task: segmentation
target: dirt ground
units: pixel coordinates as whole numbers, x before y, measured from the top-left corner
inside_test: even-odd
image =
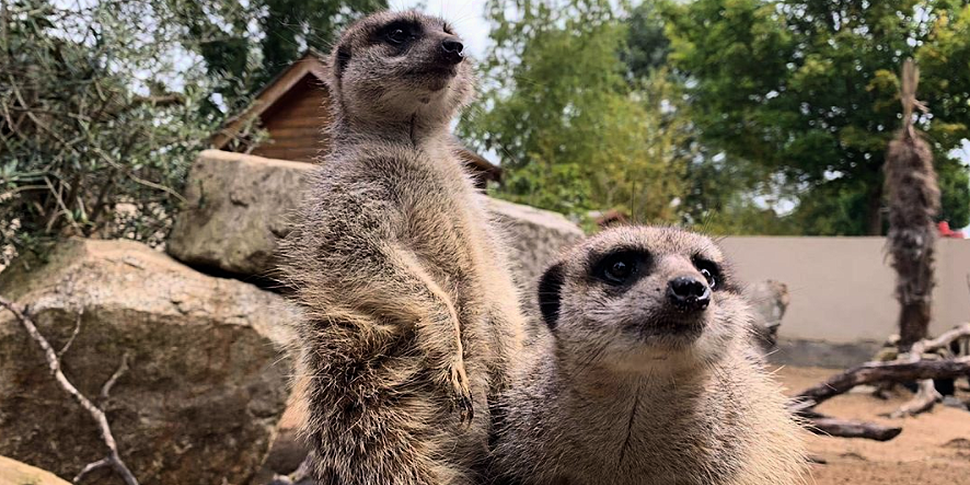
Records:
[[[810,436],[809,441],[811,455],[828,463],[812,465],[812,483],[820,485],[846,484],[861,485],[941,485],[970,484],[970,412],[939,405],[932,412],[917,417],[898,420],[880,418],[878,414],[892,411],[912,395],[901,389],[889,400],[880,400],[867,394],[852,393],[835,398],[818,406],[818,411],[839,418],[865,420],[903,427],[903,432],[893,440],[881,443],[867,440]],[[798,391],[815,384],[839,371],[828,369],[784,367],[776,373],[790,391]]]
[[[895,409],[913,395],[900,388],[890,400],[880,400],[864,393],[850,393],[823,403],[817,410],[834,417],[878,422],[903,427],[903,432],[893,440],[882,443],[868,440],[825,437],[807,434],[812,456],[827,463],[812,465],[810,484],[825,485],[845,484],[864,485],[970,485],[970,412],[939,405],[930,413],[900,420],[891,420],[877,416]],[[293,471],[302,460],[303,452],[300,446],[280,446],[280,443],[296,443],[291,429],[296,421],[295,408],[290,408],[282,420],[283,434],[287,439],[279,440],[261,480],[253,483],[266,483],[272,475],[271,468],[285,474]],[[791,394],[820,382],[839,371],[831,369],[783,367],[775,373]]]

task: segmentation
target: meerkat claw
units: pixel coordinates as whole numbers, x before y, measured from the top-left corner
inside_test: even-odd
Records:
[[[460,396],[457,400],[460,422],[466,427],[470,425],[474,417],[474,408],[470,396]]]
[[[459,361],[451,368],[451,379],[453,390],[455,394],[455,405],[459,411],[460,421],[467,426],[470,424],[474,416],[474,408],[467,376],[464,367],[463,362]]]

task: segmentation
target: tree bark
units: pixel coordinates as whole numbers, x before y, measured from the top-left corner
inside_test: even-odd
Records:
[[[888,245],[893,267],[897,273],[896,296],[900,304],[899,330],[900,336],[899,348],[905,352],[915,343],[926,338],[931,317],[932,292],[934,285],[934,254],[937,231],[934,220],[940,209],[940,192],[933,164],[932,151],[913,126],[914,109],[923,107],[916,99],[918,72],[911,59],[904,64],[900,97],[903,104],[903,125],[889,145],[885,165],[886,187],[890,197]]]

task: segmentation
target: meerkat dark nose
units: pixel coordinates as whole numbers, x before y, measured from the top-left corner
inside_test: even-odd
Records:
[[[442,48],[443,58],[448,62],[455,64],[461,63],[464,57],[463,52],[463,45],[460,41],[453,39],[445,39],[442,43]]]
[[[707,308],[710,302],[711,292],[708,286],[702,282],[692,277],[681,276],[673,279],[668,283],[668,287],[667,294],[669,299],[674,305],[680,309],[688,311],[699,311]]]

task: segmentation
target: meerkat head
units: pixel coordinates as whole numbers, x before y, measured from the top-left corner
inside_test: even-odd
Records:
[[[426,125],[447,124],[461,107],[471,99],[474,89],[471,63],[466,59],[463,42],[448,23],[440,19],[412,11],[399,13],[381,12],[362,19],[345,30],[331,54],[331,77],[328,84],[338,100],[339,116],[375,124],[404,121],[414,119]]]
[[[730,274],[721,251],[709,238],[680,229],[648,227],[623,227],[606,231],[590,238],[567,253],[542,276],[539,287],[539,304],[543,318],[560,344],[560,348],[582,362],[604,364],[618,370],[641,372],[661,368],[670,369],[714,363],[721,357],[732,339],[742,334],[749,325],[750,312]]]

